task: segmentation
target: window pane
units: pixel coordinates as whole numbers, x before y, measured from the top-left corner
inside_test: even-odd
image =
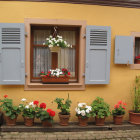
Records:
[[[34,44],[37,45],[41,45],[45,42],[46,38],[50,36],[50,30],[35,30],[34,33]]]

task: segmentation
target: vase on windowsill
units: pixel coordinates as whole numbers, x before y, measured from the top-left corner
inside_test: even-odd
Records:
[[[67,76],[58,76],[60,77],[52,76],[48,77],[44,75],[41,75],[42,83],[45,84],[68,84],[69,82],[69,77]]]

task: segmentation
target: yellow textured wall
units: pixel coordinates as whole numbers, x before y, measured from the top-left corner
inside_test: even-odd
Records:
[[[72,101],[71,114],[71,121],[76,121],[77,119],[75,116],[75,108],[78,102],[85,102],[89,104],[98,96],[103,97],[106,102],[110,104],[112,110],[114,104],[119,100],[124,100],[127,104],[127,110],[131,109],[132,107],[131,101],[130,90],[134,81],[135,75],[139,74],[140,70],[132,70],[126,65],[114,65],[114,41],[115,35],[130,35],[131,31],[135,31],[140,32],[140,9],[126,8],[115,7],[88,5],[70,4],[39,2],[8,2],[0,1],[0,22],[7,23],[23,23],[25,18],[30,18],[63,19],[82,20],[86,20],[88,25],[96,25],[111,26],[111,32],[112,36],[111,43],[111,51],[110,84],[108,85],[96,85],[86,86],[86,90],[82,91],[24,91],[24,86],[0,86],[0,94],[1,98],[4,94],[8,94],[10,98],[14,99],[15,104],[19,104],[22,97],[26,98],[30,101],[34,100],[38,100],[41,102],[46,102],[48,108],[54,109],[57,113],[59,112],[56,108],[56,104],[51,102],[57,97],[62,97],[66,98],[68,92]],[[128,120],[128,114],[126,111],[125,119]],[[56,114],[55,121],[58,121],[58,118]],[[19,120],[20,122],[22,118],[20,116]],[[111,121],[111,117],[107,119]]]

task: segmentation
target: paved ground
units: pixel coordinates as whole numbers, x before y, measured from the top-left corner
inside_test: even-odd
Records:
[[[92,131],[74,132],[0,132],[0,140],[140,140],[140,130],[119,130],[117,131]]]

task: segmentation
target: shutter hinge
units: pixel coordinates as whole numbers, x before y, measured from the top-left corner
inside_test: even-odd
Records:
[[[83,73],[83,77],[85,77],[85,73]]]
[[[86,38],[86,34],[85,35],[84,33],[83,38]]]
[[[25,37],[28,37],[28,35],[26,31],[25,33]]]
[[[25,73],[25,77],[27,77],[27,75],[29,74]]]

